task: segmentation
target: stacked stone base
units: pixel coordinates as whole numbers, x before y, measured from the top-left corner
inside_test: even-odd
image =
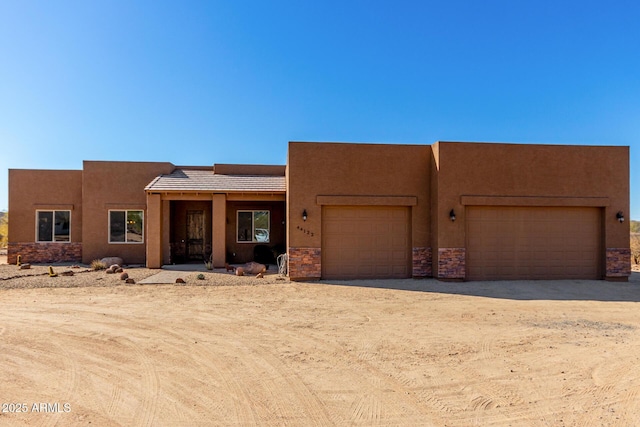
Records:
[[[294,248],[290,247],[288,253],[288,258],[289,278],[292,280],[315,280],[321,277],[321,248]]]
[[[606,248],[606,279],[624,280],[631,275],[631,252],[629,248]]]
[[[412,276],[415,278],[433,277],[432,262],[432,249],[429,247],[414,247],[412,250]]]
[[[454,281],[464,280],[466,276],[466,248],[438,248],[438,265],[437,278],[443,280],[456,280]]]
[[[78,263],[82,261],[82,243],[74,242],[68,243],[9,243],[7,254],[7,262],[14,265],[17,261],[17,256],[20,255],[22,263],[46,263],[69,262],[76,262]]]

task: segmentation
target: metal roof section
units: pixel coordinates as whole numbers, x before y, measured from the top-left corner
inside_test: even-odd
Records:
[[[285,177],[276,175],[236,175],[216,174],[210,170],[199,170],[177,169],[170,174],[158,176],[150,183],[145,188],[146,191],[177,192],[186,192],[190,191],[207,192],[255,192],[286,193],[286,186]]]

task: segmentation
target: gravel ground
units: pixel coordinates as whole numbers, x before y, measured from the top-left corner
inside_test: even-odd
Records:
[[[135,280],[136,284],[127,284],[120,278],[120,274],[108,274],[104,271],[95,271],[85,266],[71,265],[53,266],[53,271],[59,275],[55,277],[49,277],[49,265],[32,265],[30,269],[21,270],[17,265],[0,264],[0,289],[23,288],[62,288],[85,287],[136,286],[138,282],[161,271],[157,269],[150,269],[142,267],[124,268],[129,277]],[[264,285],[287,281],[288,283],[288,278],[284,278],[273,272],[269,272],[262,279],[254,276],[245,276],[239,277],[230,272],[222,270],[216,270],[211,272],[184,271],[183,279],[187,283],[176,286],[215,286]],[[62,272],[73,272],[73,276],[63,276]],[[204,275],[204,279],[197,279],[200,274]]]

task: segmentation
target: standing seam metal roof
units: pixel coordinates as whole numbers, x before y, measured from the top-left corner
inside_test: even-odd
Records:
[[[228,175],[216,174],[209,170],[197,170],[177,169],[170,174],[159,176],[146,186],[144,190],[151,191],[209,191],[232,192],[286,192],[285,176],[261,175]]]

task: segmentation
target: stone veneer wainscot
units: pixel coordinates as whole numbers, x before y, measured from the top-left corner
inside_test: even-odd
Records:
[[[466,252],[465,248],[438,248],[438,279],[464,280],[466,273]]]
[[[414,247],[412,250],[412,276],[415,278],[429,277],[433,276],[432,265],[432,249],[429,247]]]
[[[11,243],[8,245],[7,262],[14,265],[17,261],[17,256],[21,254],[21,263],[44,263],[67,262],[81,262],[82,258],[82,243],[76,242],[68,242],[66,243]]]
[[[631,251],[627,248],[606,248],[606,277],[616,278],[621,277],[628,277],[631,273]]]
[[[294,280],[305,280],[319,279],[321,276],[321,248],[294,248],[290,247],[288,253],[288,259],[289,277]]]

